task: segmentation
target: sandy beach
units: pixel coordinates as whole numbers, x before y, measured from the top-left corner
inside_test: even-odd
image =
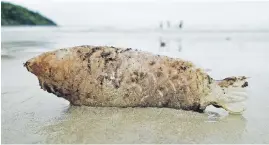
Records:
[[[269,107],[269,64],[269,32],[216,32],[171,31],[167,32],[139,30],[121,31],[94,31],[87,28],[75,27],[2,27],[1,76],[2,126],[2,143],[269,143],[269,116],[267,111]],[[44,52],[65,47],[71,47],[78,45],[105,45],[119,47],[129,47],[158,54],[181,58],[192,61],[199,67],[209,70],[210,76],[216,79],[220,79],[230,76],[237,76],[244,75],[250,77],[248,92],[249,98],[246,103],[247,110],[242,115],[216,116],[188,111],[163,108],[108,108],[78,107],[70,106],[67,101],[41,90],[36,77],[23,67],[23,63],[28,59]],[[166,43],[166,47],[160,47],[160,39]]]

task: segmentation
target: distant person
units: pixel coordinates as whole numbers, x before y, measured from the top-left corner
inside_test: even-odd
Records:
[[[183,21],[181,19],[179,26],[180,29],[184,28],[183,27]]]

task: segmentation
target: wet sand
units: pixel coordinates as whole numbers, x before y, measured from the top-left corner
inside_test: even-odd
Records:
[[[225,143],[239,142],[246,125],[245,120],[242,116],[234,116],[226,118],[217,122],[210,122],[205,114],[201,114],[171,109],[143,108],[128,108],[124,109],[114,108],[102,108],[80,107],[70,107],[67,111],[68,116],[61,122],[45,127],[44,134],[53,132],[53,134],[48,135],[46,143],[197,143],[201,142],[208,143],[220,142]],[[225,133],[223,132],[230,132],[232,133]]]
[[[269,143],[269,116],[267,112],[269,108],[268,102],[269,76],[269,68],[267,64],[269,56],[268,46],[269,34],[211,34],[201,34],[193,36],[188,33],[182,36],[173,36],[167,35],[171,43],[169,43],[169,50],[164,51],[158,49],[158,34],[120,34],[65,33],[57,31],[52,28],[29,29],[17,28],[11,28],[2,30],[2,38],[1,87],[2,119],[1,121],[2,143]],[[108,108],[78,107],[70,106],[68,102],[44,91],[39,88],[37,78],[22,67],[23,62],[33,56],[52,49],[83,44],[91,44],[118,45],[120,39],[122,44],[130,47],[141,48],[156,53],[189,59],[200,66],[211,69],[210,75],[217,79],[233,75],[245,75],[250,76],[248,92],[247,109],[242,115],[214,116],[189,111],[161,108]],[[178,52],[175,45],[177,38],[182,39],[181,44],[182,51]],[[225,40],[226,35],[231,36],[231,41]],[[3,50],[7,53],[3,56]]]

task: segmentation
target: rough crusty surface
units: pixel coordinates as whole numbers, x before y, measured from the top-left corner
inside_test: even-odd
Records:
[[[78,47],[67,48],[45,53],[26,62],[27,69],[38,77],[41,88],[60,97],[64,98],[74,105],[98,106],[129,107],[165,107],[189,110],[200,111],[204,107],[201,100],[211,92],[210,85],[213,80],[204,72],[200,69],[194,67],[192,63],[174,58],[170,58],[166,56],[154,55],[150,53],[133,50],[129,48],[125,49],[110,47],[80,46]]]

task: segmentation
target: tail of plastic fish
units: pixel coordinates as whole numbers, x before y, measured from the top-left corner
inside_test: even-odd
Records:
[[[216,81],[221,90],[217,91],[218,95],[217,101],[218,100],[214,106],[219,107],[221,107],[228,111],[232,114],[241,114],[245,109],[243,105],[243,102],[247,99],[247,95],[246,88],[248,86],[247,77],[243,76],[239,76],[241,77],[229,77],[222,80]]]

